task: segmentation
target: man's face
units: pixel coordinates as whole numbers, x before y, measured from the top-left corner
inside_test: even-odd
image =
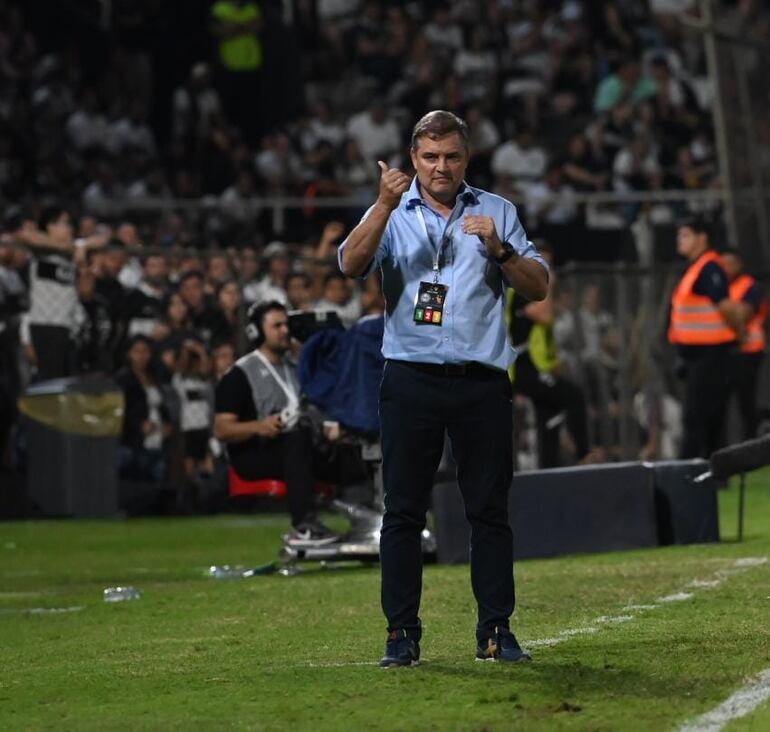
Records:
[[[468,151],[458,133],[453,133],[434,140],[425,135],[417,139],[417,147],[412,149],[411,157],[421,188],[437,200],[443,202],[452,200],[464,178],[469,159]]]
[[[146,261],[144,267],[144,279],[151,284],[155,286],[160,286],[164,284],[168,274],[168,270],[165,258],[160,256],[151,256]]]
[[[269,262],[268,269],[271,276],[276,282],[283,282],[290,271],[290,263],[289,258],[282,255],[272,257]]]
[[[283,354],[290,349],[290,338],[287,313],[282,310],[269,310],[263,318],[262,329],[264,336],[264,345],[275,353]]]
[[[326,285],[324,295],[327,300],[337,305],[343,305],[347,302],[348,294],[346,283],[342,278],[332,278]]]
[[[292,277],[287,284],[287,297],[293,308],[302,309],[306,307],[310,303],[311,297],[308,287],[303,277]]]
[[[740,258],[731,253],[724,253],[721,258],[721,262],[729,280],[732,281],[741,273],[742,269]]]
[[[211,281],[216,283],[221,282],[229,278],[230,274],[229,265],[227,260],[225,257],[215,256],[209,260],[208,273],[208,279]]]
[[[196,277],[189,277],[180,284],[179,293],[187,306],[192,310],[198,310],[202,304],[204,295],[203,284],[200,278]]]
[[[677,250],[678,254],[690,260],[707,245],[706,235],[695,231],[688,226],[683,226],[678,228],[677,237]]]
[[[122,223],[117,227],[115,235],[117,239],[121,241],[125,246],[134,248],[141,247],[141,241],[140,241],[137,227],[133,224],[129,223]]]
[[[73,228],[69,213],[62,213],[57,219],[48,224],[47,228],[47,232],[52,239],[58,242],[67,242],[71,241],[73,234]]]
[[[125,264],[126,264],[127,258],[123,251],[110,250],[103,253],[101,261],[102,270],[105,274],[114,278],[117,278]]]

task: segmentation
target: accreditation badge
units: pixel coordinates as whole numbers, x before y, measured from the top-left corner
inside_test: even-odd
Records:
[[[420,282],[414,310],[414,322],[419,325],[428,325],[441,326],[443,321],[443,312],[446,300],[446,296],[448,291],[448,286],[437,282]]]

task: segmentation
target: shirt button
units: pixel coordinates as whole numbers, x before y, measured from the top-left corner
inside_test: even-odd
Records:
[[[443,339],[445,342],[448,341],[448,337],[444,337]]]

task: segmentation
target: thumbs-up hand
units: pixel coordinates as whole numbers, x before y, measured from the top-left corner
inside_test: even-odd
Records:
[[[378,202],[386,206],[392,210],[397,207],[401,199],[403,193],[408,190],[411,184],[411,178],[396,168],[390,168],[385,162],[380,160],[378,164],[381,170],[381,176],[380,180]]]

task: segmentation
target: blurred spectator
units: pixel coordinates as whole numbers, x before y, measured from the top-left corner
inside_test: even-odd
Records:
[[[202,343],[194,339],[186,339],[180,348],[171,383],[176,392],[180,402],[180,428],[184,444],[184,470],[186,481],[182,503],[190,511],[196,511],[200,504],[200,478],[213,473],[213,464],[209,449],[209,441],[212,434],[214,393],[211,378],[212,365],[208,353]]]
[[[261,71],[263,63],[262,43],[259,35],[262,29],[262,16],[259,5],[251,0],[216,0],[211,7],[214,34],[218,40],[218,61],[220,77],[220,86],[228,116],[237,122],[246,135],[253,137],[259,136],[259,109],[261,102]]]
[[[40,219],[40,230],[36,230],[32,222],[26,222],[18,233],[19,238],[32,249],[33,258],[30,269],[30,309],[26,317],[29,327],[31,349],[27,351],[32,356],[37,378],[41,380],[73,375],[75,371],[75,351],[73,347],[72,334],[75,329],[78,298],[76,283],[77,268],[73,260],[75,253],[72,221],[69,213],[61,207],[50,207],[43,212]]]
[[[211,339],[213,343],[226,341],[237,344],[237,352],[239,356],[245,352],[246,344],[241,335],[244,329],[243,324],[242,295],[238,284],[234,279],[222,281],[217,288],[215,296],[216,300],[216,318],[212,327],[212,334]]]
[[[323,297],[318,302],[316,306],[318,310],[327,310],[336,312],[345,327],[350,327],[362,316],[362,304],[359,292],[353,292],[348,279],[339,272],[331,272],[326,277],[324,283]]]
[[[314,306],[314,302],[312,294],[310,277],[305,272],[295,272],[288,275],[285,282],[285,287],[287,299],[287,307],[291,310],[311,310]]]
[[[654,96],[657,91],[657,85],[653,79],[643,76],[641,70],[639,62],[634,58],[624,59],[616,71],[602,80],[596,90],[594,101],[594,111],[603,112],[610,110],[619,103],[628,102],[635,104]]]
[[[0,473],[10,462],[6,451],[10,433],[17,414],[17,400],[21,390],[22,382],[18,329],[21,315],[28,307],[27,290],[18,271],[19,265],[18,250],[8,233],[2,233],[0,237]]]
[[[74,339],[76,348],[76,370],[80,373],[100,372],[110,374],[114,368],[113,356],[120,333],[117,324],[111,316],[110,305],[106,298],[96,290],[96,275],[90,266],[81,266],[78,271],[78,293],[80,306],[75,317]]]
[[[99,110],[99,102],[96,90],[88,87],[83,93],[80,105],[70,116],[67,121],[67,132],[72,143],[78,151],[108,150],[109,128],[106,116]]]
[[[209,255],[206,270],[206,286],[207,294],[215,294],[221,285],[233,279],[233,274],[229,259],[227,255],[223,253],[213,253]]]
[[[347,134],[355,141],[365,160],[375,161],[379,159],[387,160],[398,151],[401,143],[399,131],[395,121],[389,117],[385,103],[381,100],[375,100],[368,109],[351,116],[347,126]]]
[[[529,227],[539,228],[545,225],[567,226],[577,219],[577,206],[574,200],[574,190],[570,184],[564,182],[562,165],[557,162],[552,162],[547,167],[544,181],[531,184],[528,188],[526,198]]]
[[[244,292],[245,300],[251,303],[274,301],[284,304],[286,303],[286,294],[283,286],[290,269],[290,262],[288,249],[283,242],[273,241],[264,250],[263,257],[266,267],[266,272],[256,285],[250,285]]]
[[[242,170],[237,175],[236,181],[222,192],[219,201],[220,211],[235,222],[244,223],[248,221],[253,217],[255,209],[254,199],[256,195],[256,188],[253,175],[247,170]]]
[[[163,314],[152,335],[153,340],[158,344],[158,352],[162,362],[170,373],[174,370],[176,356],[184,341],[194,336],[192,325],[190,321],[188,307],[178,292],[171,292],[164,301],[163,308]]]
[[[548,158],[545,149],[536,143],[533,132],[527,127],[521,126],[514,138],[500,145],[494,152],[491,162],[491,168],[498,180],[498,185],[503,185],[507,178],[518,190],[523,191],[532,183],[542,178],[546,169]]]
[[[586,137],[583,133],[577,133],[570,138],[567,149],[567,155],[563,167],[563,174],[566,181],[578,191],[597,191],[604,190],[607,186],[609,178],[604,161],[598,157]]]
[[[129,291],[125,297],[124,314],[128,336],[132,337],[138,334],[150,336],[154,333],[162,317],[164,300],[168,281],[168,269],[166,259],[163,255],[152,254],[144,257],[142,265],[143,274],[141,279],[135,288]]]
[[[206,346],[210,345],[216,328],[220,322],[220,318],[215,307],[206,295],[204,287],[205,279],[203,273],[198,270],[185,272],[179,280],[178,291],[188,310],[188,316],[194,330]]]
[[[153,133],[147,122],[147,113],[141,102],[134,100],[129,105],[128,112],[110,125],[107,144],[108,149],[112,154],[117,155],[130,151],[137,151],[151,158],[156,154],[156,144]]]
[[[222,109],[219,94],[212,84],[211,72],[207,64],[200,62],[191,67],[189,76],[184,85],[178,87],[174,93],[172,103],[173,109],[172,132],[174,139],[180,141],[188,153],[197,152],[208,136],[213,122],[220,117]]]
[[[122,434],[119,452],[119,471],[121,477],[133,481],[159,483],[164,480],[166,465],[163,449],[165,440],[172,432],[171,412],[168,397],[155,376],[153,365],[153,342],[145,336],[137,335],[129,341],[126,353],[126,366],[114,377],[124,393],[125,402]]]
[[[518,294],[514,294],[510,307],[510,339],[519,354],[513,368],[514,377],[513,384],[515,393],[529,397],[536,412],[539,468],[557,467],[562,464],[560,444],[560,428],[565,422],[573,443],[575,462],[591,462],[596,457],[590,450],[586,401],[581,389],[561,372],[559,355],[553,332],[555,318],[554,303],[555,274],[551,270],[550,295],[541,302],[530,302]],[[552,262],[552,253],[549,246],[542,245],[538,248],[548,262]]]
[[[214,346],[212,353],[213,371],[214,381],[217,383],[234,364],[236,360],[236,355],[234,345],[228,342],[226,342]]]
[[[449,4],[440,3],[435,9],[431,20],[424,28],[424,34],[436,53],[448,59],[452,55],[461,50],[464,46],[463,36],[461,27],[452,21]]]
[[[296,189],[302,179],[303,171],[301,158],[293,151],[289,136],[283,132],[278,132],[265,138],[263,142],[263,149],[257,156],[255,162],[256,169],[260,177],[265,184],[268,192],[275,194],[290,193]]]

